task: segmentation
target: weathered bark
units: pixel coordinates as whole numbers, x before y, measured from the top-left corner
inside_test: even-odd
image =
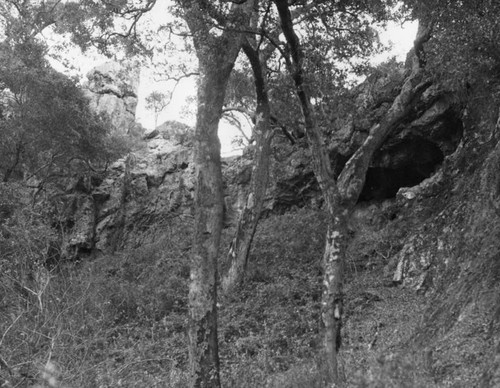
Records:
[[[292,19],[287,0],[275,0],[280,18],[282,29],[291,52],[291,59],[288,64],[293,78],[298,98],[300,102],[304,119],[306,133],[311,149],[314,173],[319,184],[324,198],[328,215],[328,224],[325,249],[323,259],[323,287],[321,307],[321,311],[323,330],[322,359],[326,383],[339,383],[337,368],[337,352],[340,345],[340,334],[343,306],[343,270],[345,250],[347,225],[347,209],[340,208],[340,194],[335,181],[330,159],[323,143],[310,100],[309,86],[304,78],[303,61],[304,56],[297,36],[294,30]]]
[[[217,260],[223,221],[223,200],[220,143],[217,135],[228,80],[241,46],[243,35],[227,29],[219,36],[211,34],[212,25],[207,16],[213,5],[204,1],[195,2],[178,0],[186,21],[193,36],[193,40],[199,64],[198,106],[195,134],[195,176],[194,225],[189,292],[189,353],[191,380],[190,387],[220,387],[218,344],[217,331]],[[231,15],[227,15],[228,20],[244,22],[253,10],[253,2],[249,1],[242,5],[235,5],[231,10]]]
[[[195,133],[195,172],[194,229],[189,290],[189,343],[191,387],[220,387],[217,327],[217,259],[223,219],[223,201],[220,153],[220,144],[217,134],[220,112],[225,93],[226,79],[231,69],[231,64],[222,64],[227,68],[217,71],[210,65],[200,64],[200,79],[198,89],[198,109]]]
[[[226,294],[240,284],[244,277],[251,245],[261,213],[268,182],[272,135],[270,124],[270,106],[265,75],[266,59],[260,56],[258,50],[253,48],[248,40],[242,47],[249,60],[253,70],[257,98],[256,117],[253,135],[255,142],[254,158],[249,195],[238,221],[237,229],[227,256],[229,267],[221,282],[222,290]]]

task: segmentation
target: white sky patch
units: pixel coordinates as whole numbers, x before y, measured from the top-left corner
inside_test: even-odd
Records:
[[[413,42],[416,36],[418,26],[418,22],[414,21],[415,22],[407,22],[402,25],[398,23],[392,22],[388,23],[387,29],[380,33],[380,38],[383,43],[392,47],[390,51],[374,56],[370,63],[374,64],[378,64],[390,58],[395,56],[398,61],[405,61],[407,53],[408,53],[413,45]]]
[[[196,77],[189,77],[181,80],[176,86],[170,103],[158,116],[158,125],[168,120],[180,121],[191,126],[195,125],[195,112],[196,106],[188,106],[196,103],[192,101],[196,95]],[[156,91],[161,92],[166,94],[173,89],[175,81],[156,81],[151,72],[144,68],[141,73],[141,79],[138,94],[139,101],[136,114],[136,118],[145,128],[152,129],[155,124],[154,112],[147,110],[146,107],[145,99],[151,92]]]

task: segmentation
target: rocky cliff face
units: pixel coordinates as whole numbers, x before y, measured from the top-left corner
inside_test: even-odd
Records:
[[[361,199],[352,216],[349,266],[358,271],[382,265],[387,287],[401,287],[424,296],[427,306],[411,336],[412,348],[438,386],[500,386],[500,281],[500,118],[498,112],[499,101],[486,96],[499,94],[471,90],[466,98],[460,98],[442,85],[429,84],[428,90],[374,158]],[[103,177],[75,181],[69,190],[73,195],[67,207],[73,211],[66,216],[70,237],[67,241],[67,249],[73,256],[97,249],[104,252],[140,246],[155,241],[174,221],[190,222],[193,190],[192,148],[179,137],[179,125],[167,125],[147,135],[141,148],[113,164]],[[277,133],[274,144],[274,157],[265,208],[267,212],[283,212],[294,206],[321,206],[321,197],[309,163],[309,151],[302,140],[293,144]],[[330,149],[338,170],[353,151],[365,138],[370,127],[382,117],[398,90],[398,80],[403,76],[380,72],[352,92],[357,109],[349,116],[336,122]],[[252,152],[249,148],[245,155],[224,161],[228,215],[234,219],[245,198],[251,173]]]
[[[408,112],[407,117],[376,154],[367,175],[365,186],[360,197],[360,202],[377,201],[395,197],[400,188],[416,186],[439,170],[445,158],[454,153],[462,138],[463,126],[461,115],[461,107],[454,94],[442,85],[430,84],[413,111]],[[347,160],[362,143],[367,136],[370,128],[381,120],[399,91],[406,71],[403,67],[378,70],[363,83],[351,91],[345,102],[345,114],[338,115],[331,124],[325,127],[325,137],[330,140],[328,144],[335,171],[339,173]],[[265,205],[265,212],[274,211],[283,212],[294,206],[302,207],[306,205],[320,206],[322,202],[320,191],[311,167],[309,150],[305,139],[300,139],[293,144],[278,131],[273,141],[273,162],[271,168],[271,177]],[[239,196],[245,190],[244,185],[249,182],[252,159],[252,151],[250,147],[237,165],[239,170],[229,174],[229,187],[240,185]]]
[[[410,290],[423,296],[425,307],[421,316],[413,316],[419,323],[408,337],[412,340],[404,346],[405,350],[391,357],[403,359],[411,352],[416,364],[412,368],[433,377],[435,386],[477,386],[494,387],[500,385],[500,305],[498,297],[500,290],[500,185],[500,117],[498,112],[499,100],[494,99],[495,91],[471,90],[463,105],[460,117],[462,138],[455,151],[450,152],[436,140],[445,157],[436,172],[416,186],[399,189],[395,198],[361,204],[353,215],[361,223],[354,225],[349,257],[359,270],[371,266],[383,265],[387,286]],[[441,103],[438,99],[433,105],[432,112],[443,111]],[[368,264],[366,257],[378,257]],[[425,116],[412,122],[422,123]]]
[[[104,251],[137,246],[154,240],[161,233],[162,227],[173,214],[189,215],[192,193],[191,130],[182,124],[169,122],[146,134],[141,149],[114,163],[105,175],[89,181],[87,185],[73,186],[73,193],[68,208],[78,210],[68,217],[71,231],[65,245],[69,257],[88,252],[95,248]],[[451,94],[442,87],[430,85],[413,111],[377,154],[368,172],[367,179],[360,201],[378,201],[395,197],[400,187],[414,187],[438,170],[445,158],[454,152],[462,136],[463,126],[458,107]],[[357,108],[334,122],[334,130],[329,133],[331,141],[330,151],[338,172],[348,158],[366,137],[371,126],[381,119],[397,94],[404,75],[404,68],[391,69],[377,71],[351,92],[350,103]],[[321,195],[311,168],[309,150],[304,138],[292,144],[287,137],[277,133],[274,139],[270,186],[267,192],[264,212],[283,212],[294,206],[302,207],[306,205],[320,207],[322,203]],[[132,114],[136,104],[137,74],[120,68],[115,64],[107,64],[90,72],[88,88],[94,96],[91,100],[95,110],[109,112],[119,131],[128,132],[133,125]],[[235,221],[247,194],[252,162],[252,150],[250,146],[242,157],[228,159],[223,163],[226,186],[226,221],[230,223]]]
[[[93,69],[87,75],[88,81],[84,89],[90,101],[90,105],[95,112],[102,113],[106,113],[110,118],[115,128],[119,133],[126,134],[131,133],[136,125],[135,120],[135,115],[137,104],[137,93],[138,93],[140,70],[138,64],[130,63],[125,65],[114,62],[108,62]]]
[[[159,133],[142,142],[139,149],[112,164],[104,174],[89,180],[81,179],[74,182],[66,197],[66,211],[67,238],[64,244],[64,250],[66,258],[74,258],[95,251],[112,252],[118,249],[135,248],[155,241],[173,221],[191,217],[191,206],[193,190],[193,169],[191,148],[164,138],[163,133]]]

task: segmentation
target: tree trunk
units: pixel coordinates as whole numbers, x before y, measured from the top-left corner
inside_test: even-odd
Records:
[[[432,23],[426,26],[420,26],[415,43],[415,54],[411,73],[405,82],[400,93],[393,103],[384,120],[372,128],[368,137],[347,163],[336,183],[331,168],[331,161],[321,140],[321,136],[309,98],[308,84],[305,82],[302,64],[304,56],[298,37],[295,33],[287,0],[275,0],[280,18],[283,33],[287,41],[290,53],[287,64],[293,79],[304,118],[306,133],[312,151],[314,172],[322,191],[328,213],[328,225],[323,263],[323,289],[321,311],[323,330],[322,359],[324,376],[327,384],[341,385],[342,382],[338,375],[337,354],[341,344],[340,334],[343,311],[343,269],[345,252],[347,247],[347,217],[356,203],[364,184],[367,169],[375,151],[380,147],[390,132],[403,122],[405,117],[430,84],[423,81],[422,60],[422,45],[431,37]]]
[[[189,357],[191,381],[190,386],[196,388],[200,387],[220,388],[220,383],[217,326],[217,299],[218,265],[217,260],[223,221],[223,192],[220,151],[220,142],[218,136],[218,127],[222,112],[227,84],[242,43],[242,34],[226,29],[220,36],[211,32],[213,25],[206,17],[212,5],[208,2],[194,2],[186,0],[178,0],[184,17],[192,34],[193,41],[199,63],[198,106],[195,133],[195,152],[194,156],[195,174],[194,224],[188,304],[189,302]],[[245,14],[253,11],[253,1],[233,6],[231,16],[236,20],[246,20]]]
[[[371,128],[369,135],[361,146],[347,162],[338,179],[338,186],[341,193],[342,203],[346,208],[351,208],[356,204],[365,182],[366,174],[374,153],[379,149],[390,133],[403,123],[409,113],[415,106],[418,102],[422,94],[432,83],[424,78],[424,71],[422,67],[423,59],[423,44],[430,39],[433,27],[433,21],[426,25],[420,24],[414,44],[414,53],[412,59],[412,69],[405,81],[399,94],[395,99],[382,121]]]
[[[226,84],[223,75],[211,68],[205,68],[200,63],[200,78],[198,90],[198,103],[197,122],[195,132],[195,177],[196,181],[194,207],[194,229],[189,290],[189,346],[191,381],[191,387],[220,387],[217,324],[217,259],[223,220],[223,201],[220,153],[220,144],[217,133]]]
[[[324,376],[327,384],[339,383],[337,368],[337,353],[340,346],[340,334],[343,306],[343,270],[346,245],[347,218],[348,210],[340,207],[340,195],[335,181],[330,159],[322,140],[321,135],[309,97],[308,86],[304,79],[303,64],[303,54],[298,37],[295,32],[287,0],[275,0],[280,18],[283,33],[287,41],[291,54],[288,66],[293,78],[304,119],[306,133],[311,149],[314,174],[319,184],[324,198],[328,214],[328,223],[325,249],[323,259],[323,288],[321,306],[321,313],[323,329],[322,357]]]
[[[259,52],[247,42],[243,45],[244,51],[250,61],[254,75],[257,99],[256,118],[253,134],[255,140],[254,161],[250,185],[250,191],[246,202],[238,221],[237,229],[227,256],[229,267],[221,282],[223,293],[227,294],[242,282],[244,277],[251,245],[261,213],[268,182],[272,135],[270,124],[270,106],[264,68],[266,68],[265,59],[259,58]]]

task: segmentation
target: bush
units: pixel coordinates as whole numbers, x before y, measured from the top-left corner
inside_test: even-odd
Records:
[[[9,371],[0,373],[0,381],[7,386],[44,386],[112,387],[116,386],[183,387],[187,385],[186,363],[187,353],[186,329],[188,264],[187,252],[182,250],[189,232],[169,235],[167,230],[163,240],[154,245],[112,256],[102,256],[91,262],[81,263],[66,263],[51,271],[44,266],[43,244],[51,238],[51,228],[43,224],[41,215],[25,208],[20,209],[3,199],[2,209],[13,210],[12,216],[2,223],[2,252],[8,252],[0,258],[0,343],[2,350],[1,361]],[[177,229],[189,229],[191,225],[185,224]]]
[[[289,213],[279,216],[272,216],[261,221],[256,233],[248,267],[248,271],[245,283],[240,290],[221,301],[220,316],[220,332],[219,336],[223,379],[229,387],[254,387],[281,386],[277,383],[272,383],[273,376],[285,374],[296,365],[310,360],[315,356],[319,324],[320,274],[320,265],[324,247],[325,226],[321,212],[305,209],[297,209]]]

